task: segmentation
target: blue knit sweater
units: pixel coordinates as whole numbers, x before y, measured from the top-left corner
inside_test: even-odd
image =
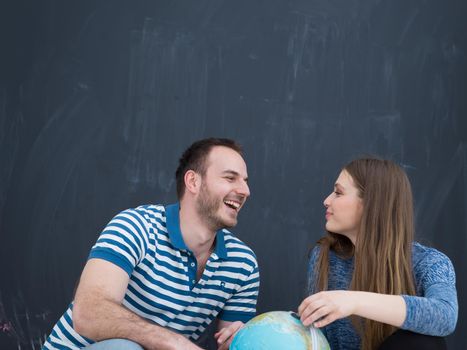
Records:
[[[407,330],[428,335],[445,336],[453,332],[456,326],[458,311],[457,294],[455,284],[455,272],[451,262],[447,256],[433,248],[426,247],[418,243],[414,243],[412,252],[413,270],[417,296],[402,295],[407,307],[407,312],[405,320],[401,328]],[[348,317],[336,321],[322,329],[330,344],[332,350],[348,350],[360,348],[360,338]],[[352,279],[353,265],[353,259],[342,259],[330,250],[329,259],[329,271],[328,282],[329,290],[347,290]],[[309,282],[309,292],[314,294],[315,276],[314,270],[319,254],[319,246],[316,246],[311,253],[308,272]]]

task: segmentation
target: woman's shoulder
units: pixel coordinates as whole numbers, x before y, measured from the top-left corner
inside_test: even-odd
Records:
[[[450,261],[449,257],[445,254],[435,248],[424,245],[418,242],[414,242],[412,245],[412,258],[414,265],[421,262],[434,263],[442,261]]]
[[[309,251],[308,257],[309,261],[309,264],[313,265],[317,263],[320,253],[320,246],[321,245],[317,244]]]
[[[453,265],[448,256],[435,248],[426,246],[418,242],[414,242],[412,248],[412,263],[414,272],[416,279],[425,278],[430,278],[443,276],[449,279],[455,279],[455,274]]]
[[[320,254],[321,250],[321,245],[322,244],[318,243],[310,250],[309,254],[310,260],[317,260]],[[329,255],[330,259],[335,259],[340,257],[331,249],[329,249]]]
[[[330,249],[329,248],[328,255],[328,261],[330,266],[332,267],[337,265],[338,266],[342,264],[346,265],[351,264],[352,264],[353,260],[352,258],[344,258],[338,255],[334,250]],[[309,262],[312,264],[316,263],[319,257],[322,248],[320,243],[317,243],[311,250],[309,253]]]

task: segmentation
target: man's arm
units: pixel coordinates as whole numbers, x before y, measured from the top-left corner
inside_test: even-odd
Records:
[[[131,340],[150,350],[199,350],[201,349],[184,337],[147,321],[121,305],[129,280],[128,274],[116,265],[101,259],[90,259],[84,268],[76,294],[73,309],[73,324],[76,331],[86,337],[98,341],[113,338],[122,338]]]

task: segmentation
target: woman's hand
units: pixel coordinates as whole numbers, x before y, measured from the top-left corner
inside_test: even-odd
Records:
[[[347,317],[355,313],[357,306],[357,297],[356,293],[349,291],[336,290],[334,291],[324,291],[312,295],[303,300],[298,309],[298,313],[302,323],[306,326],[312,325],[316,327],[323,327],[335,321],[335,320]]]
[[[244,325],[244,323],[240,321],[232,322],[223,321],[219,321],[219,329],[217,333],[215,333],[214,337],[217,341],[218,345],[218,350],[228,350],[231,343],[233,339],[236,334]]]

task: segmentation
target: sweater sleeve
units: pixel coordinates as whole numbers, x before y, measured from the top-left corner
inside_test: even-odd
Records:
[[[414,268],[414,272],[417,288],[417,296],[402,295],[405,301],[407,309],[406,314],[406,318],[401,328],[407,330],[423,334],[435,336],[445,336],[453,332],[457,323],[458,309],[457,294],[455,284],[455,273],[453,265],[447,256],[431,248],[425,256]]]

